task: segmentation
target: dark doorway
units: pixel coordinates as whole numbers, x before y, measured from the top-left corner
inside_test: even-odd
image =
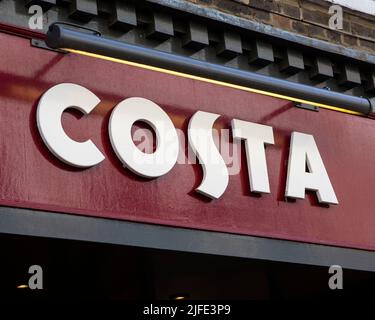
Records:
[[[208,299],[268,299],[351,298],[375,298],[372,289],[375,285],[375,273],[344,270],[344,290],[330,290],[328,286],[328,268],[313,266],[263,261],[202,254],[197,254],[94,243],[31,237],[0,235],[2,251],[1,267],[1,295],[6,298],[25,299],[102,299],[107,300],[172,299],[178,296],[193,300]],[[27,287],[16,288],[28,284],[29,277],[28,270],[31,265],[40,265],[43,270],[43,290],[32,290]]]

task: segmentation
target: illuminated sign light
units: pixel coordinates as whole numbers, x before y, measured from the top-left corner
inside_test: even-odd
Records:
[[[148,99],[133,97],[121,101],[112,111],[109,122],[109,136],[112,147],[120,161],[129,169],[136,174],[148,178],[156,178],[166,174],[173,168],[177,161],[179,150],[179,142],[176,130],[170,118],[161,107]],[[76,167],[85,168],[97,165],[106,158],[92,141],[78,142],[70,138],[65,132],[62,126],[61,119],[63,112],[69,108],[74,108],[87,115],[99,104],[100,100],[96,95],[89,90],[79,85],[67,83],[63,83],[50,88],[40,99],[37,110],[37,125],[43,141],[52,153],[63,162]],[[306,190],[312,190],[316,192],[320,203],[333,204],[339,204],[313,136],[308,134],[293,132],[291,140],[285,196],[290,198],[304,199]],[[213,124],[221,115],[201,111],[197,111],[189,121],[188,132],[189,145],[200,161],[203,169],[203,179],[196,191],[213,199],[219,199],[226,190],[229,180],[229,175],[225,163],[214,142],[212,134]],[[250,187],[251,192],[270,193],[265,147],[266,144],[274,144],[273,127],[241,120],[233,119],[231,125],[234,139],[244,141],[249,175]],[[157,141],[156,150],[151,154],[143,152],[137,148],[132,139],[131,128],[136,121],[143,121],[150,125],[156,133]]]

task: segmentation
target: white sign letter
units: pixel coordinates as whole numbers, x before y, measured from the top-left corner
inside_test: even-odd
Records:
[[[116,154],[125,166],[138,175],[149,178],[153,178],[161,176],[169,172],[174,166],[177,160],[179,151],[179,142],[176,130],[169,116],[155,103],[147,99],[134,97],[124,100],[117,105],[111,114],[109,126],[109,135],[112,146]],[[150,154],[142,152],[134,143],[132,137],[132,126],[137,121],[143,121],[152,127],[156,134],[157,144],[155,152]]]
[[[227,187],[229,179],[228,171],[224,161],[215,144],[212,133],[213,125],[216,120],[221,115],[201,111],[197,111],[190,120],[188,130],[189,143],[191,148],[202,164],[204,177],[200,185],[196,190],[204,195],[213,199],[218,199],[225,191]]]
[[[69,108],[73,108],[78,110],[85,114],[89,114],[100,101],[98,97],[89,90],[79,85],[67,83],[63,83],[53,87],[43,94],[39,102],[37,109],[37,125],[42,138],[49,149],[54,155],[64,162],[73,166],[84,168],[93,166],[99,163],[105,159],[104,155],[98,149],[91,140],[80,142],[75,141],[68,137],[62,126],[61,117],[64,111]]]
[[[241,139],[245,140],[245,145],[249,178],[250,182],[250,188],[252,192],[270,193],[267,165],[264,144],[274,144],[274,139],[272,127],[245,121],[233,119],[232,124],[233,135],[234,139]]]
[[[318,149],[313,136],[311,135],[295,132],[292,133],[289,158],[287,179],[286,188],[286,197],[301,199],[305,198],[305,189],[316,191],[318,199],[320,203],[335,204],[339,204],[327,173]],[[306,166],[307,164],[308,172],[306,172]]]

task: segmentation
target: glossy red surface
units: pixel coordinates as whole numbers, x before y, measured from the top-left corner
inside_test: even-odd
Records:
[[[375,121],[322,109],[319,113],[295,108],[287,101],[120,64],[72,54],[65,55],[31,47],[27,39],[0,33],[0,205],[32,208],[77,214],[235,233],[375,250],[375,213],[373,207],[375,184],[375,174],[372,167],[375,156]],[[199,165],[177,165],[169,174],[154,180],[141,179],[123,168],[110,146],[107,129],[110,112],[119,101],[132,96],[148,98],[160,105],[171,117],[176,127],[186,131],[188,121],[197,109],[224,115],[217,121],[216,128],[229,128],[230,119],[235,118],[271,125],[274,129],[275,145],[267,147],[267,157],[272,194],[258,197],[250,194],[245,161],[242,156],[242,172],[231,176],[228,188],[221,200],[211,201],[193,191],[201,181],[202,171]],[[57,160],[45,147],[37,130],[35,116],[38,99],[50,87],[61,82],[70,82],[82,85],[93,91],[102,101],[90,116],[81,118],[70,112],[64,114],[63,123],[66,130],[74,139],[83,140],[91,138],[106,156],[106,160],[96,167],[84,170],[72,168]],[[292,130],[313,134],[318,146],[340,204],[332,207],[319,206],[314,193],[308,193],[306,200],[285,201],[284,194],[289,143]]]

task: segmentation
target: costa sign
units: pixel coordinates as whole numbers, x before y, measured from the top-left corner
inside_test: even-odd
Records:
[[[366,118],[324,109],[314,112],[295,107],[287,98],[266,95],[248,88],[173,73],[140,65],[128,65],[75,54],[65,55],[32,47],[27,39],[1,34],[0,39],[7,49],[0,56],[0,205],[6,206],[108,219],[251,236],[255,236],[370,250],[375,250],[373,195],[375,184],[373,165],[375,146],[371,137],[375,136],[373,121]],[[29,64],[25,69],[25,55]]]
[[[138,97],[132,97],[119,102],[112,112],[109,120],[108,133],[113,150],[123,165],[137,175],[148,178],[157,178],[170,172],[176,163],[179,151],[179,142],[177,132],[170,118],[162,108],[150,100]],[[64,130],[61,121],[64,111],[73,107],[88,116],[101,101],[93,92],[82,86],[70,83],[62,83],[52,87],[43,94],[38,104],[36,121],[41,136],[48,149],[58,158],[69,165],[81,168],[94,167],[107,158],[90,139],[84,142],[78,142],[69,137]],[[291,132],[290,149],[286,182],[285,197],[304,200],[306,190],[316,191],[318,202],[328,204],[339,204],[313,135],[299,132]],[[215,144],[212,134],[213,124],[221,115],[202,111],[196,111],[190,118],[187,131],[189,146],[201,163],[203,170],[203,178],[196,191],[212,199],[219,199],[224,193],[230,181],[227,167]],[[275,144],[272,127],[239,119],[232,119],[231,128],[233,139],[237,141],[243,141],[245,145],[250,191],[258,193],[270,193],[265,146]],[[134,143],[132,136],[132,127],[139,120],[151,126],[155,133],[157,142],[156,150],[151,153],[142,152]]]

